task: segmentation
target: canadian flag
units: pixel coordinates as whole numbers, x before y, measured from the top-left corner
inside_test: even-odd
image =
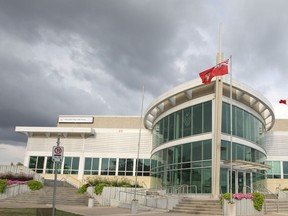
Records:
[[[287,102],[288,100],[284,99],[286,100],[281,99],[279,102],[281,104],[286,104],[287,106]]]

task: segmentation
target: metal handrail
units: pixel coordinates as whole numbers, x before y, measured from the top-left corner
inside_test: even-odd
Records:
[[[147,194],[139,193],[136,192],[136,196],[144,196],[145,198],[145,206],[147,206],[147,197],[155,197],[155,195],[157,199],[157,197],[161,197],[166,198],[166,210],[169,211],[168,200],[168,196],[166,195],[155,194],[151,195]],[[119,201],[120,199],[120,194],[123,193],[130,194],[134,194],[134,192],[126,191],[119,191]],[[124,201],[127,202],[127,199]]]

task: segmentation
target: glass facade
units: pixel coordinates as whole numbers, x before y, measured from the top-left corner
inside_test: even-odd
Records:
[[[211,193],[212,161],[212,140],[204,140],[195,142],[178,145],[161,150],[152,155],[151,174],[153,178],[152,187],[167,188],[178,185],[190,185],[190,192],[195,192],[196,188],[198,193]],[[155,125],[153,129],[153,148],[157,147],[171,141],[204,133],[212,132],[212,101],[207,102],[188,107],[173,113],[159,120]],[[245,110],[232,106],[232,124],[233,136],[239,137],[256,144],[263,148],[264,126],[260,120]],[[233,143],[232,156],[232,160],[243,160],[263,164],[267,156],[256,149],[237,143]],[[263,171],[254,173],[250,172],[233,171],[234,181],[237,181],[238,191],[243,192],[244,182],[250,185],[259,180],[263,180],[265,176]],[[230,134],[230,104],[223,103],[222,118],[222,133]],[[229,179],[229,169],[225,168],[221,168],[220,175],[220,186],[221,190],[226,192]],[[223,140],[221,142],[221,160],[231,160],[230,142]],[[249,190],[248,185],[244,190]]]
[[[250,113],[244,110],[234,106],[232,108],[232,132],[233,136],[237,136],[246,139],[263,147],[263,140],[265,133],[264,134],[265,130],[263,123],[257,118]],[[223,103],[222,110],[222,133],[225,133],[230,134],[230,104],[226,103]]]
[[[33,170],[38,173],[43,173],[44,163],[44,161],[45,157],[43,156],[31,156],[29,162],[29,168]]]
[[[158,122],[156,124],[153,129],[153,148],[161,145],[167,142],[189,136],[195,135],[212,131],[212,103],[213,102],[209,101],[204,103],[199,104],[180,110],[169,115],[165,117]]]
[[[190,186],[190,192],[204,193],[211,193],[211,171],[212,147],[211,140],[203,140],[205,141],[194,142],[168,148],[167,148],[156,153],[152,156],[151,172],[151,176],[157,178],[157,182],[152,182],[153,186],[158,188],[163,187],[168,187],[177,185],[181,185],[185,184]]]

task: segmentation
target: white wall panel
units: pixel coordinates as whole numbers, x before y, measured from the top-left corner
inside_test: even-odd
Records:
[[[267,154],[268,158],[271,156],[286,156],[288,159],[288,132],[280,131],[271,131],[266,134],[265,142],[266,146]]]

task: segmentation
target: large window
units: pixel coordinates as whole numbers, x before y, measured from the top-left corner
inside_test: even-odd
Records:
[[[85,158],[84,173],[84,175],[98,175],[99,167],[99,158]]]
[[[233,142],[232,147],[232,159],[235,160],[244,160],[259,163],[264,163],[265,159],[266,158],[264,154],[259,151],[249,147],[239,144]],[[230,160],[231,158],[231,143],[228,141],[221,140],[221,160]]]
[[[33,170],[38,173],[43,173],[44,163],[44,161],[45,157],[43,156],[30,156],[29,164],[29,168]]]
[[[55,163],[52,161],[52,157],[47,157],[46,165],[46,169],[45,173],[49,174],[53,174],[56,172],[54,171],[56,166],[57,166],[57,173],[60,174],[61,174],[61,164],[63,163]]]
[[[254,116],[246,111],[235,106],[233,106],[232,109],[232,132],[234,136],[238,136],[251,141],[260,145],[262,145],[265,130],[262,122]],[[224,103],[223,102],[222,111],[222,132],[225,133],[230,134],[230,104]]]
[[[150,162],[151,164],[150,159],[139,159],[137,163],[138,165],[137,172],[137,176],[150,176],[150,167],[151,165],[150,166]]]
[[[101,175],[115,175],[116,171],[116,158],[102,158],[101,173]]]
[[[78,174],[79,164],[79,157],[65,157],[64,161],[64,165],[63,174]]]
[[[209,101],[204,103],[199,104],[180,110],[165,117],[156,123],[153,129],[153,148],[154,148],[166,142],[181,138],[203,133],[210,132],[212,131],[212,103],[213,102]]]
[[[151,176],[155,177],[156,181],[152,181],[152,187],[168,187],[178,185],[185,184],[189,185],[189,192],[194,193],[197,191],[197,193],[211,193],[211,185],[212,147],[211,140],[203,140],[205,141],[194,142],[168,148],[162,150],[156,153],[152,157],[151,172]]]
[[[119,160],[118,167],[118,175],[121,176],[132,176],[133,174],[133,159],[129,158],[131,159],[120,158]]]
[[[280,165],[280,161],[266,161],[265,163],[273,168],[269,169],[271,170],[267,170],[267,178],[277,179],[281,178],[281,172]]]

